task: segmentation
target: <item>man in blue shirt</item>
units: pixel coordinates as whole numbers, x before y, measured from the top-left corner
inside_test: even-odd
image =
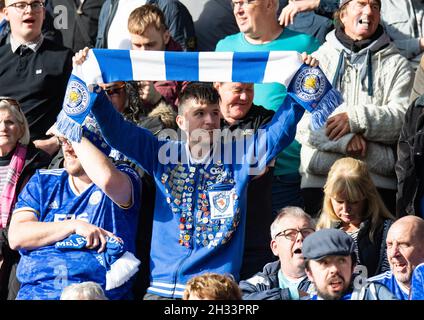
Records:
[[[92,281],[99,283],[105,289],[108,285],[106,279],[108,266],[104,260],[110,259],[108,247],[113,239],[123,243],[123,251],[127,251],[125,257],[135,252],[135,236],[139,210],[140,188],[140,180],[136,172],[128,166],[122,165],[115,167],[106,156],[110,150],[100,136],[86,129],[84,136],[80,143],[72,143],[59,136],[64,156],[64,169],[40,170],[32,177],[18,198],[10,225],[9,238],[11,248],[20,251],[21,258],[17,271],[17,276],[21,286],[17,299],[59,299],[63,288],[73,283]],[[126,281],[137,271],[135,265],[132,272],[122,284],[111,288],[105,294],[111,299],[128,298],[131,287],[131,281]],[[66,243],[73,243],[66,238],[79,235],[85,238],[86,245],[76,249],[62,250],[57,246],[57,242],[67,239]],[[96,147],[89,139],[95,141]]]
[[[387,255],[391,270],[368,279],[368,281],[373,282],[380,283],[387,287],[399,300],[408,300],[411,286],[411,280],[412,274],[417,265],[424,262],[424,220],[416,216],[406,216],[396,221],[390,228],[386,239],[387,247]]]

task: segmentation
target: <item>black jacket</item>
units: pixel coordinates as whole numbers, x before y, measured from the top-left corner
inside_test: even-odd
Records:
[[[18,252],[11,250],[8,244],[7,227],[6,229],[0,228],[0,254],[3,258],[3,262],[0,273],[0,300],[4,300],[8,295],[8,287],[10,271],[13,265],[18,262],[20,256]],[[31,142],[28,146],[25,163],[21,174],[17,182],[16,194],[18,194],[32,175],[34,174],[36,169],[47,167],[51,158],[48,154],[41,150],[37,149]],[[8,224],[9,224],[12,215],[10,212]],[[14,273],[11,277],[15,277]]]
[[[247,280],[240,281],[239,285],[243,295],[243,300],[292,300],[288,288],[283,289],[279,288],[278,273],[280,269],[280,261],[275,261],[265,265],[262,272],[257,272],[254,276]],[[315,289],[307,277],[299,283],[298,289],[305,292],[312,293]]]
[[[77,6],[78,1],[72,0],[48,0],[46,3],[46,9],[53,19],[63,23],[63,25],[58,25],[57,28],[61,35],[61,44],[66,47],[72,49],[73,52],[77,52],[85,47],[94,47],[96,40],[98,25],[99,14],[104,0],[84,0],[81,7]],[[66,13],[66,21],[64,19]]]
[[[388,230],[393,222],[392,220],[388,219],[385,220],[379,225],[374,233],[374,234],[372,243],[369,236],[371,225],[371,221],[368,219],[360,223],[360,229],[357,238],[359,260],[359,264],[367,267],[367,276],[369,277],[391,270],[387,259],[386,240]],[[341,228],[341,223],[337,223],[332,227]]]
[[[410,105],[405,115],[404,122],[400,135],[398,146],[398,159],[395,168],[398,181],[398,187],[396,201],[396,216],[401,217],[407,215],[420,215],[420,201],[423,195],[424,161],[424,96],[421,96]]]
[[[240,278],[248,278],[258,271],[268,262],[272,261],[274,258],[269,247],[270,240],[270,234],[269,229],[274,217],[272,213],[272,193],[273,167],[267,169],[266,173],[254,179],[249,183],[247,200],[246,231],[245,248],[242,267],[240,274]],[[274,111],[265,109],[261,106],[252,105],[252,107],[243,119],[230,126],[225,120],[221,120],[221,129],[228,129],[234,134],[236,139],[244,136],[248,136],[253,134],[272,119]]]

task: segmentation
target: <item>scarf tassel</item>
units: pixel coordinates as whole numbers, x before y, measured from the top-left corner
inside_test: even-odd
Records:
[[[57,130],[70,140],[78,142],[81,141],[83,130],[82,125],[71,118],[62,110],[59,114],[56,122]]]
[[[136,274],[139,269],[140,261],[130,252],[126,251],[123,255],[110,266],[110,270],[107,271],[106,276],[106,290],[111,290],[118,287],[122,285],[129,280]]]
[[[336,89],[332,89],[327,92],[325,96],[324,96],[316,107],[314,111],[311,112],[312,116],[311,121],[311,127],[313,130],[317,130],[321,128],[326,122],[328,118],[337,107],[343,102],[343,98],[341,94]]]

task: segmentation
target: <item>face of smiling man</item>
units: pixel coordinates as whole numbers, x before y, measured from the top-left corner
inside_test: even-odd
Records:
[[[424,238],[424,222],[421,218],[414,216],[407,216],[400,219],[393,224],[389,230],[386,240],[387,248],[387,255],[391,270],[397,281],[407,288],[410,288],[410,282],[413,271],[417,265],[424,262],[424,248],[423,244]]]
[[[41,30],[45,14],[44,1],[32,1],[28,0],[24,1],[10,0],[6,0],[5,3],[4,13],[7,20],[9,21],[13,38],[17,41],[23,43],[34,41],[41,35]],[[24,3],[33,5],[28,5],[22,9],[19,5],[13,6],[16,4],[22,4]]]

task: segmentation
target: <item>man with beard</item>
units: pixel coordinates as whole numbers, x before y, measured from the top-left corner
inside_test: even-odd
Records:
[[[36,300],[59,299],[63,288],[71,284],[87,281],[93,281],[101,284],[109,299],[129,299],[132,281],[128,281],[136,270],[138,264],[132,255],[135,251],[135,236],[139,211],[140,181],[136,172],[128,166],[122,165],[115,167],[105,154],[109,153],[110,149],[101,137],[92,120],[85,123],[84,136],[80,143],[71,143],[63,137],[59,137],[62,147],[65,169],[41,170],[37,171],[20,194],[14,211],[9,230],[10,248],[20,251],[21,259],[17,269],[17,276],[21,286],[17,299],[22,300]],[[108,248],[118,248],[123,239],[123,255],[116,261],[132,267],[131,272],[119,273],[122,281],[109,286],[108,275],[113,266],[109,267],[113,255]],[[70,245],[76,242],[83,245],[71,247],[65,250],[58,243]]]
[[[387,288],[380,284],[376,283],[370,283],[363,281],[359,281],[352,276],[356,263],[356,258],[354,241],[348,234],[341,230],[337,229],[322,229],[308,236],[303,243],[303,255],[306,261],[305,270],[310,281],[314,284],[318,294],[313,296],[311,300],[397,300],[394,296]]]
[[[386,241],[387,245],[387,255],[391,270],[371,278],[368,281],[380,283],[387,287],[399,300],[408,300],[411,288],[411,278],[414,270],[419,264],[424,263],[424,248],[422,244],[424,243],[424,220],[416,216],[405,216],[394,223],[389,229]]]

